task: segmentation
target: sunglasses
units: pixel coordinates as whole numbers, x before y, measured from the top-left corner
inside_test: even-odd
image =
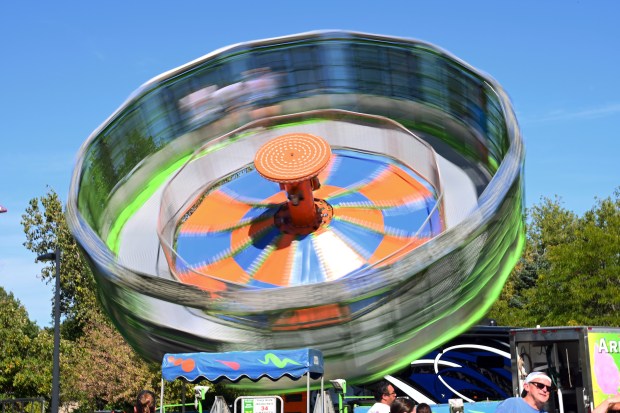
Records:
[[[551,392],[553,389],[552,387],[539,382],[531,382],[528,384],[533,385],[539,389],[542,390],[546,388],[547,392]]]

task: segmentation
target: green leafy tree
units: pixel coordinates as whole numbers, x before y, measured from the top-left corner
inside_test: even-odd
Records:
[[[601,200],[581,218],[563,207],[560,199],[543,198],[539,204],[533,206],[529,211],[526,246],[523,256],[513,271],[499,298],[487,316],[497,319],[500,324],[521,327],[531,327],[537,325],[597,325],[620,326],[619,312],[620,303],[620,190],[616,190],[613,197]]]
[[[549,264],[540,274],[536,287],[531,292],[532,303],[528,309],[532,318],[537,314],[538,324],[551,325],[593,325],[620,326],[620,190],[616,190],[613,198],[598,200],[597,204],[565,232],[562,241],[549,246],[547,252]]]
[[[29,318],[25,309],[12,293],[8,293],[0,286],[0,393],[7,397],[13,398],[34,395],[28,383],[21,382],[16,378],[28,363],[28,359],[31,355],[32,343],[36,340],[40,329]],[[36,378],[40,376],[35,374]]]
[[[58,247],[61,251],[60,282],[60,305],[62,317],[61,336],[61,403],[74,402],[83,412],[99,409],[125,408],[131,404],[138,391],[143,388],[150,388],[159,381],[158,367],[149,365],[137,355],[111,323],[103,312],[96,295],[96,283],[66,223],[63,206],[54,190],[42,197],[31,200],[22,221],[27,241],[24,245],[37,255],[53,251]],[[51,394],[52,345],[51,332],[46,332],[32,342],[35,354],[18,377],[21,383],[31,382],[33,387],[46,389],[45,395]],[[55,279],[55,263],[50,263],[42,271],[42,278],[48,283]],[[42,377],[34,376],[37,371],[42,372]]]
[[[554,199],[542,198],[539,204],[535,205],[526,211],[526,243],[523,254],[519,261],[511,273],[498,299],[489,312],[488,317],[496,319],[499,324],[518,327],[536,325],[537,317],[530,318],[530,314],[527,310],[533,297],[532,293],[542,272],[549,267],[548,252],[550,248],[565,242],[573,231],[577,218],[574,214],[561,206],[561,201],[558,197]]]
[[[159,375],[157,370],[160,366],[153,366],[142,360],[124,340],[107,319],[101,313],[85,327],[84,335],[77,340],[73,353],[63,359],[68,370],[67,382],[74,399],[83,400],[81,410],[108,409],[123,409],[131,406],[137,393],[143,389],[151,389],[158,380]]]
[[[24,359],[21,370],[15,375],[14,382],[16,387],[21,389],[21,397],[43,397],[47,399],[48,406],[51,402],[52,376],[53,333],[52,329],[43,329],[29,342],[28,356]],[[61,343],[61,350],[62,352],[68,343],[64,339]]]
[[[57,194],[52,189],[48,194],[42,197],[32,199],[22,218],[22,223],[27,239],[24,246],[38,256],[53,251],[58,247],[61,251],[60,292],[60,309],[63,320],[63,337],[73,340],[81,336],[83,328],[88,321],[91,312],[98,308],[95,293],[96,289],[94,278],[82,257],[78,247],[67,225],[62,204]],[[52,283],[55,277],[55,263],[50,262],[42,270],[42,277],[45,282]]]
[[[575,231],[578,224],[578,217],[572,212],[563,207],[561,199],[557,197],[553,199],[543,197],[540,202],[529,209],[530,225],[528,225],[526,254],[524,256],[525,265],[519,275],[517,283],[519,305],[524,310],[520,315],[522,326],[534,326],[541,323],[540,312],[546,313],[550,310],[545,306],[552,301],[552,297],[544,297],[539,287],[551,265],[550,260],[550,252],[556,247],[571,241],[575,236]]]
[[[523,257],[517,264],[511,273],[502,290],[499,297],[495,302],[487,314],[487,318],[496,320],[498,324],[508,326],[518,326],[522,325],[523,304],[521,302],[520,296],[517,292],[516,284],[517,284],[520,274],[523,271],[524,261]]]

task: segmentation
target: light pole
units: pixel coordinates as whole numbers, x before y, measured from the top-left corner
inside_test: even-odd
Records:
[[[346,380],[342,379],[329,380],[330,381],[338,397],[338,407],[339,405],[338,413],[347,413],[348,411],[347,407],[343,406],[343,402],[346,396]]]
[[[58,413],[59,409],[59,362],[60,340],[60,257],[61,255],[59,247],[55,251],[37,256],[37,261],[50,261],[55,260],[56,265],[55,280],[54,313],[54,338],[53,361],[52,394],[51,401],[51,413]]]

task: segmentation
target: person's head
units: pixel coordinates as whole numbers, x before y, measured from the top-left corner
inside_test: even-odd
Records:
[[[416,408],[416,413],[432,413],[431,409],[429,405],[425,403],[420,403]]]
[[[390,413],[413,413],[415,405],[412,400],[408,399],[395,399],[390,406]]]
[[[155,413],[156,407],[156,397],[154,393],[148,390],[143,390],[138,393],[136,401],[136,405],[134,407],[134,413]]]
[[[552,382],[549,376],[541,372],[531,372],[525,379],[523,387],[525,394],[524,398],[531,406],[541,410],[546,403],[548,402],[552,388]]]
[[[394,387],[388,382],[383,380],[377,384],[374,390],[374,395],[375,401],[389,405],[396,399],[396,393]]]

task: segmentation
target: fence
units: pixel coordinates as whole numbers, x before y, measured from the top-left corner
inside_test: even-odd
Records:
[[[44,398],[19,398],[15,399],[8,399],[0,400],[0,413],[44,413],[45,409],[45,404],[46,402]]]

